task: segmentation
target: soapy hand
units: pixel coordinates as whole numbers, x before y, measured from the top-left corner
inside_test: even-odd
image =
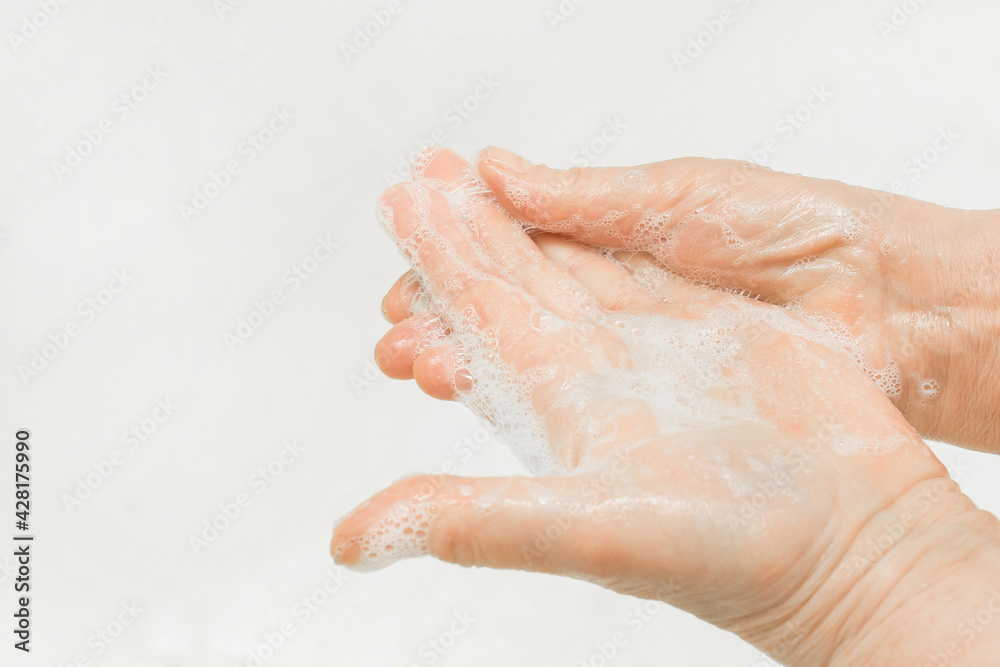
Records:
[[[750,163],[687,158],[630,168],[571,169],[566,171],[532,165],[510,152],[490,147],[479,157],[481,175],[509,213],[540,229],[562,233],[588,243],[649,251],[676,273],[713,286],[736,289],[808,314],[839,334],[866,370],[922,435],[964,446],[1000,454],[1000,383],[996,379],[1000,364],[1000,216],[997,211],[963,211],[836,182],[780,173]]]
[[[950,624],[931,625],[913,642],[915,617],[928,612],[927,595],[943,614],[977,604],[983,580],[996,576],[997,520],[972,506],[891,402],[838,340],[804,316],[773,304],[695,284],[664,270],[650,253],[601,251],[549,234],[529,237],[455,155],[442,151],[423,167],[417,183],[395,186],[382,197],[381,219],[415,272],[386,301],[386,312],[400,323],[378,344],[378,363],[393,377],[415,377],[428,394],[456,398],[495,423],[520,459],[540,477],[477,479],[425,474],[399,482],[356,509],[336,527],[331,549],[338,563],[359,568],[381,567],[403,557],[427,554],[463,564],[567,574],[629,594],[667,601],[735,633],[790,664],[885,664],[878,656],[923,658],[925,649],[949,640]],[[607,234],[587,239],[594,245],[625,247]],[[985,641],[962,654],[976,661]]]
[[[649,252],[677,274],[707,285],[738,291],[804,313],[833,331],[922,436],[1000,454],[1000,381],[1000,230],[998,211],[961,211],[837,182],[779,173],[746,162],[684,158],[630,168],[557,169],[535,166],[506,151],[490,147],[479,156],[478,172],[506,210],[531,228],[563,234],[589,244]],[[398,283],[385,300],[388,306],[407,307]]]

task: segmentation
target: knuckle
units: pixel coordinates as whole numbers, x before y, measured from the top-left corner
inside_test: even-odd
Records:
[[[431,534],[431,552],[439,559],[466,567],[474,565],[474,550],[470,548],[466,532],[464,528],[459,522],[450,520],[446,517],[440,517],[434,524]]]

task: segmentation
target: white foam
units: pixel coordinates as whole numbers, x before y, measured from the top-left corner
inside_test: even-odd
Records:
[[[354,546],[360,549],[360,555],[356,565],[352,566],[355,570],[370,571],[380,569],[400,559],[429,554],[429,532],[432,520],[441,512],[439,503],[408,500],[395,504],[373,525],[365,532],[353,539],[342,542],[339,547],[342,552]]]
[[[826,408],[823,387],[831,353],[854,357],[888,395],[899,395],[899,374],[893,363],[880,368],[863,353],[867,347],[834,318],[820,319],[822,328],[785,309],[732,295],[706,301],[690,318],[601,310],[587,293],[564,288],[565,305],[578,313],[571,321],[555,315],[519,286],[509,266],[513,258],[491,256],[478,241],[483,223],[480,209],[489,190],[472,174],[447,186],[446,196],[462,238],[447,239],[432,218],[431,195],[422,187],[407,186],[417,227],[407,239],[394,238],[418,277],[430,275],[424,260],[432,249],[455,267],[447,272],[435,267],[435,288],[424,278],[413,304],[414,312],[438,313],[449,331],[434,341],[455,348],[473,380],[470,390],[458,392],[458,400],[498,427],[498,435],[529,470],[539,475],[563,474],[567,468],[552,447],[545,416],[575,425],[568,437],[581,446],[578,458],[614,434],[614,424],[637,405],[652,407],[659,436],[690,430],[756,424],[775,429],[771,419],[775,368],[762,366],[753,351],[763,344],[778,350],[778,361],[810,370],[809,380],[820,390],[789,395],[780,410],[809,419]],[[438,507],[432,503],[410,502],[397,505],[358,541],[366,567],[377,567],[404,556],[427,554],[427,529]],[[459,307],[455,300],[470,283],[488,281],[518,304],[528,304],[532,349],[516,349],[523,341],[504,339],[495,325],[483,321],[473,306]],[[887,424],[880,436],[859,432],[849,424],[828,438],[823,446],[840,455],[872,454],[894,449],[907,439]],[[636,227],[646,246],[635,249],[671,256],[678,225],[668,225],[668,215],[648,212],[639,215]],[[745,241],[723,217],[695,211],[682,221],[717,225],[731,248],[742,248]],[[665,269],[648,267],[634,273],[641,287],[654,296],[662,282],[679,280]],[[627,212],[611,210],[602,222],[610,230]],[[528,195],[507,184],[505,194],[517,204]],[[846,236],[859,233],[854,221],[846,220],[841,229]],[[628,186],[641,187],[643,179],[632,176]],[[604,247],[601,254],[613,260],[615,250]],[[379,210],[385,222],[393,218]],[[469,252],[478,268],[470,267]]]
[[[919,386],[921,396],[925,399],[933,399],[940,393],[940,386],[936,379],[929,378],[922,381]]]

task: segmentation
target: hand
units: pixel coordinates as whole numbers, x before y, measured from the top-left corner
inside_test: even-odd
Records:
[[[338,563],[371,568],[423,553],[462,564],[558,573],[588,580],[624,593],[664,600],[738,634],[781,660],[802,664],[860,664],[886,650],[915,660],[950,636],[951,626],[939,622],[914,635],[914,613],[906,601],[929,596],[944,614],[978,603],[982,584],[996,574],[997,523],[960,493],[919,437],[846,352],[813,324],[783,308],[687,283],[663,270],[647,255],[628,253],[614,261],[587,247],[549,235],[530,238],[462,175],[463,164],[451,153],[442,153],[428,166],[421,183],[391,188],[383,198],[383,220],[420,279],[398,293],[411,313],[379,345],[380,364],[396,376],[414,375],[429,394],[455,396],[498,425],[526,465],[555,474],[534,478],[467,479],[438,475],[415,477],[396,484],[359,507],[337,527],[330,547]],[[985,657],[981,644],[964,650],[963,658]],[[390,317],[403,309],[388,302]]]
[[[677,274],[708,285],[736,290],[806,313],[839,335],[869,374],[923,436],[1000,454],[1000,344],[1000,216],[999,212],[960,211],[836,182],[779,173],[745,162],[686,158],[629,168],[572,169],[565,171],[532,165],[505,150],[490,148],[481,154],[477,168],[508,213],[536,229],[563,234],[589,244],[649,252]]]

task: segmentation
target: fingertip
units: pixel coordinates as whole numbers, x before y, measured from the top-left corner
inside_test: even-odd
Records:
[[[401,240],[408,239],[419,226],[426,221],[429,214],[424,208],[424,204],[434,198],[436,193],[419,182],[407,182],[392,185],[380,196],[376,210],[377,216],[391,237],[396,237],[397,246]]]
[[[357,570],[369,571],[383,568],[401,559],[429,554],[429,535],[432,523],[441,512],[451,494],[450,478],[443,475],[418,475],[406,478],[381,491],[354,509],[335,527],[330,546],[331,555],[336,563]]]
[[[497,170],[514,175],[526,175],[534,165],[522,157],[508,150],[494,146],[489,146],[479,153],[477,161],[480,166],[485,165]]]
[[[391,324],[398,324],[411,315],[411,307],[420,283],[412,270],[401,275],[388,290],[381,303],[381,310],[384,318]]]
[[[437,179],[447,181],[451,181],[464,175],[469,165],[467,161],[449,149],[437,148],[426,151],[411,166],[411,172],[414,178]]]
[[[412,366],[412,372],[418,386],[431,397],[441,400],[454,400],[458,392],[460,383],[471,387],[471,377],[466,378],[463,373],[459,378],[460,370],[453,349],[444,347],[433,347],[417,355]]]
[[[408,203],[412,200],[408,192],[412,184],[403,183],[395,183],[382,192],[377,201],[377,208],[380,209],[388,208],[395,209],[405,202]]]
[[[375,498],[369,498],[349,512],[335,524],[330,544],[330,552],[336,564],[350,567],[356,564],[362,555],[360,545],[355,541],[364,534],[374,521],[372,512]]]
[[[445,150],[438,146],[431,146],[418,152],[410,162],[410,172],[411,178],[415,181],[424,176],[428,166]]]
[[[547,213],[538,201],[540,182],[547,180],[549,172],[545,166],[534,166],[519,156],[503,149],[491,146],[483,150],[477,158],[476,167],[481,177],[504,209],[515,217],[527,222],[538,224],[540,218],[545,218]],[[529,168],[533,172],[528,174]]]
[[[346,543],[339,542],[335,539],[331,541],[331,555],[337,565],[348,567],[356,565],[362,553],[359,544],[350,542]]]
[[[440,339],[446,331],[437,315],[430,314],[411,316],[391,328],[375,346],[375,359],[380,370],[390,378],[406,380],[413,378],[415,360],[425,347]]]
[[[392,379],[404,380],[413,379],[413,361],[416,355],[416,343],[415,336],[412,332],[400,330],[401,325],[397,325],[384,335],[376,345],[374,353],[376,364],[383,374]]]

